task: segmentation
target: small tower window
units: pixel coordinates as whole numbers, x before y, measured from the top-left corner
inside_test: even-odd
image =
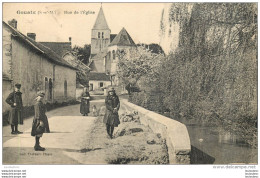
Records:
[[[115,59],[115,50],[112,51],[113,59]]]
[[[98,38],[100,38],[100,32],[98,32]]]
[[[104,32],[102,32],[102,40],[104,37]]]
[[[108,60],[112,59],[111,58],[111,52],[109,50],[108,56]]]

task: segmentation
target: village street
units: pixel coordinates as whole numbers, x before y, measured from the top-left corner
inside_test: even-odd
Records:
[[[11,135],[9,126],[5,126],[3,129],[3,163],[6,164],[75,164],[91,164],[94,160],[96,164],[101,163],[106,163],[102,160],[98,160],[96,157],[95,159],[88,157],[90,159],[82,160],[76,157],[81,157],[82,153],[88,149],[96,149],[94,148],[89,148],[87,144],[89,144],[90,133],[93,129],[94,123],[97,119],[96,117],[88,116],[89,117],[83,116],[79,113],[80,105],[73,105],[60,108],[47,112],[51,133],[45,133],[40,141],[41,145],[47,149],[43,152],[38,152],[34,151],[33,147],[35,142],[34,138],[30,134],[33,117],[26,119],[24,125],[19,127],[20,131],[22,131],[25,133],[18,135]],[[105,132],[104,135],[105,138]]]
[[[43,137],[40,140],[40,145],[46,148],[45,152],[34,151],[33,147],[35,142],[34,138],[30,134],[33,117],[26,119],[24,125],[18,128],[25,133],[18,135],[11,135],[9,126],[3,127],[3,164],[74,164],[131,164],[167,164],[168,162],[167,151],[162,142],[155,134],[150,132],[150,130],[139,123],[121,123],[119,128],[115,128],[114,134],[116,138],[112,139],[112,140],[107,137],[104,124],[102,122],[102,116],[98,117],[93,117],[91,112],[88,116],[81,116],[79,112],[80,108],[79,104],[60,108],[47,112],[51,133],[44,133]],[[95,105],[99,108],[104,105],[104,100],[95,100],[91,102],[91,106]],[[121,114],[125,108],[121,106],[120,112]],[[147,141],[153,142],[153,144],[147,144]]]

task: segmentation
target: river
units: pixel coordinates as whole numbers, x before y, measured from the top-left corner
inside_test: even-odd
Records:
[[[191,164],[225,164],[240,163],[249,164],[251,163],[256,164],[257,162],[258,153],[257,149],[250,148],[247,144],[243,143],[243,142],[238,136],[225,131],[221,128],[201,126],[195,125],[186,125],[188,130],[192,147],[191,152]]]

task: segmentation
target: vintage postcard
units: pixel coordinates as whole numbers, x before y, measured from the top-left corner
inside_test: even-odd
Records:
[[[245,176],[256,176],[258,160],[257,84],[258,14],[257,3],[233,3],[223,2],[209,3],[205,2],[195,3],[180,2],[156,3],[110,3],[106,2],[86,3],[13,3],[3,2],[2,7],[2,130],[2,165],[96,165],[119,164],[142,165],[198,165],[205,164],[212,165],[214,169],[242,169]],[[17,176],[23,176],[23,170],[17,170]]]

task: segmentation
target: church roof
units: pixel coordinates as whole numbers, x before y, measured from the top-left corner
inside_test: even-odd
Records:
[[[114,39],[109,45],[110,46],[116,45],[119,46],[136,46],[136,45],[129,34],[128,33],[125,28],[123,28]]]
[[[93,27],[93,29],[97,29],[100,30],[105,29],[109,29],[108,25],[106,21],[104,13],[102,7],[101,7],[98,14],[96,21]]]

